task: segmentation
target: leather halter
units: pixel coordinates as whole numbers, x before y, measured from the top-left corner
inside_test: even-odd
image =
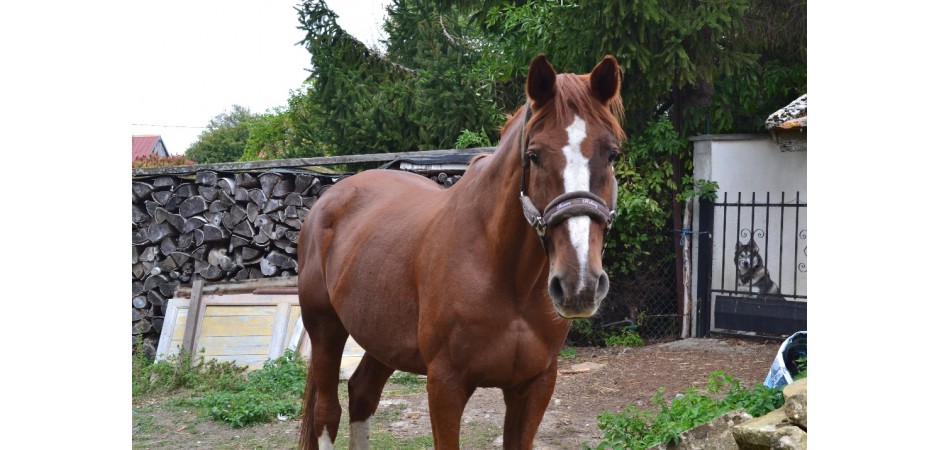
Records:
[[[556,225],[571,217],[586,216],[605,224],[605,235],[608,233],[617,214],[615,209],[610,209],[604,200],[589,191],[574,191],[561,194],[549,203],[541,212],[526,194],[526,170],[530,162],[526,156],[529,141],[527,130],[527,124],[531,117],[531,110],[527,101],[522,125],[521,142],[522,170],[520,197],[523,213],[527,221],[535,230],[543,247],[547,253],[546,238],[546,232],[548,228]],[[617,189],[614,185],[613,194],[613,204],[616,208]]]

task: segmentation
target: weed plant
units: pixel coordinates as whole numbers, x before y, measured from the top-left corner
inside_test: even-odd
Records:
[[[759,417],[784,405],[782,391],[757,384],[750,390],[743,388],[738,380],[723,371],[715,371],[710,374],[705,392],[701,392],[695,388],[690,388],[669,403],[663,398],[664,388],[660,388],[652,399],[652,405],[660,410],[656,413],[638,408],[632,405],[626,407],[623,412],[618,413],[607,411],[600,414],[597,419],[598,427],[604,432],[603,439],[596,449],[643,449],[662,443],[677,443],[679,435],[683,432],[705,423],[729,411],[744,408],[752,417]],[[722,392],[724,397],[719,399]]]

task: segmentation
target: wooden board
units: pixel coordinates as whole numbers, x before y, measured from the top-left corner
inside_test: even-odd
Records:
[[[261,368],[266,360],[280,357],[286,349],[296,350],[309,359],[310,351],[309,340],[304,329],[296,293],[266,294],[237,294],[203,295],[198,303],[194,336],[194,349],[207,359],[215,359],[221,361],[233,361],[237,364],[247,366],[249,370]],[[190,316],[190,298],[175,298],[169,300],[163,328],[157,350],[157,360],[164,359],[168,356],[178,354],[183,345],[185,332]],[[341,367],[341,379],[349,379],[365,351],[350,337],[345,347]]]

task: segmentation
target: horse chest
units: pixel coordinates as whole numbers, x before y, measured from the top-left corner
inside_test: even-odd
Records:
[[[495,323],[488,329],[471,329],[461,333],[455,333],[449,343],[451,359],[475,378],[480,379],[483,386],[501,386],[517,384],[543,373],[552,363],[553,348],[558,344],[551,342],[524,320],[518,319],[503,323]]]

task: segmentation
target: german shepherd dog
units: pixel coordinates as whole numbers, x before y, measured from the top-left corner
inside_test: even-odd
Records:
[[[734,259],[738,274],[738,285],[748,287],[752,292],[756,291],[760,295],[779,295],[780,291],[778,285],[772,281],[759,252],[760,250],[752,237],[748,243],[743,245],[739,242],[736,242],[735,256]]]

